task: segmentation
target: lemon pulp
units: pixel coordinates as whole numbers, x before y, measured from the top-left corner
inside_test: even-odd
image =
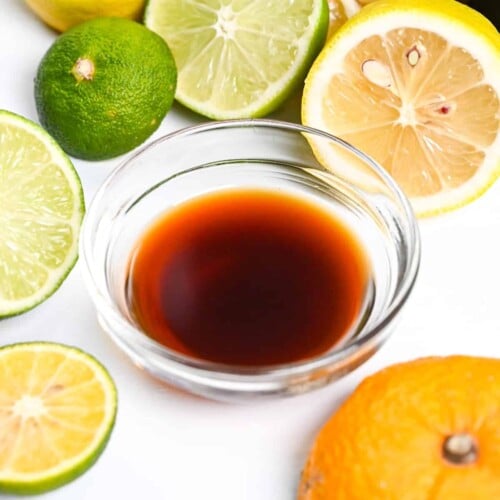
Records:
[[[105,368],[91,356],[75,348],[53,343],[32,342],[7,346],[0,349],[0,491],[20,493],[39,493],[64,484],[82,473],[94,463],[104,448],[112,429],[115,420],[117,403],[115,386]]]
[[[500,47],[498,34],[487,20],[474,11],[455,2],[442,2],[436,5],[412,0],[387,0],[367,6],[339,30],[313,66],[307,80],[303,103],[303,120],[306,124],[327,130],[350,142],[383,165],[411,199],[419,215],[444,211],[463,204],[484,191],[498,175],[500,145],[499,138]]]

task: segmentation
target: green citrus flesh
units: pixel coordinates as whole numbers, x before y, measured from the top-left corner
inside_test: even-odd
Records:
[[[277,108],[303,79],[314,58],[324,44],[329,22],[329,13],[327,0],[297,0],[290,2],[279,0],[210,0],[149,0],[145,14],[145,24],[164,38],[172,51],[179,71],[176,99],[189,108],[208,117],[218,119],[230,119],[263,116]]]
[[[96,462],[108,443],[115,421],[117,410],[117,392],[115,384],[105,367],[93,357],[77,348],[51,342],[27,342],[0,347],[0,492],[25,495],[42,493],[66,484],[82,474]]]
[[[32,308],[53,294],[64,280],[76,262],[78,249],[78,237],[84,211],[84,200],[80,180],[70,160],[57,144],[41,127],[30,121],[7,111],[0,110],[0,318],[21,313]]]
[[[67,153],[75,157],[90,160],[102,160],[124,154],[144,142],[159,126],[172,104],[174,98],[177,76],[176,66],[169,48],[161,37],[134,21],[116,18],[98,18],[81,24],[61,35],[50,48],[40,63],[35,82],[35,100],[40,121]]]

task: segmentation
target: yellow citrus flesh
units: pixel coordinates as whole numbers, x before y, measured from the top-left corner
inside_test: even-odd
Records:
[[[494,27],[483,17],[471,9],[452,1],[432,2],[412,0],[383,0],[367,7],[338,31],[314,64],[307,79],[303,103],[303,120],[305,124],[326,130],[346,140],[372,157],[385,167],[411,199],[417,214],[423,215],[444,211],[459,206],[481,194],[498,175],[500,148],[499,132],[500,56],[500,39]]]
[[[103,367],[93,358],[77,349],[57,344],[39,342],[12,345],[0,349],[0,491],[27,493],[44,491],[61,485],[77,476],[93,464],[104,447],[113,425],[116,412],[116,390],[111,379]]]
[[[142,12],[144,6],[145,0],[25,0],[28,5],[45,23],[59,31],[65,31],[71,27],[93,18],[100,17],[121,17],[133,19],[138,19]]]
[[[329,38],[346,22],[348,18],[358,11],[360,7],[357,0],[328,0],[328,2],[330,13],[330,18],[327,38]]]

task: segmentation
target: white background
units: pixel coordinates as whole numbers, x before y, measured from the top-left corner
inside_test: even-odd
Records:
[[[93,468],[74,482],[43,497],[52,500],[70,499],[171,500],[294,500],[301,468],[316,432],[328,416],[364,376],[388,364],[421,356],[459,353],[500,356],[500,181],[486,195],[468,207],[449,215],[421,222],[423,251],[420,275],[399,327],[383,349],[354,373],[327,388],[291,399],[241,406],[235,406],[203,400],[177,391],[155,381],[135,368],[98,327],[91,301],[83,285],[78,264],[56,294],[34,310],[18,317],[0,321],[0,345],[30,340],[50,340],[78,346],[93,354],[108,367],[119,389],[119,411],[116,425],[107,449]],[[33,95],[33,81],[39,61],[56,37],[55,33],[41,23],[24,5],[23,0],[0,0],[0,107],[37,121]],[[87,205],[99,185],[122,158],[102,162],[74,161],[83,183]],[[203,119],[176,105],[151,139]],[[293,98],[274,116],[298,119],[298,98]]]

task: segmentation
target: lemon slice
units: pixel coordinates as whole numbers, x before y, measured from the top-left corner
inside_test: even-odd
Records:
[[[113,428],[117,406],[117,395],[115,385],[104,367],[92,357],[78,349],[54,343],[33,342],[7,346],[0,349],[0,491],[24,494],[40,493],[65,484],[80,475],[94,463],[104,449]]]
[[[328,0],[329,10],[330,8],[329,22],[329,26],[327,38],[328,39],[353,15],[359,11],[361,7],[357,0]]]
[[[198,113],[215,119],[245,118],[265,115],[279,106],[303,78],[313,60],[323,45],[328,27],[328,5],[326,0],[240,0],[236,2],[196,0],[150,0],[145,11],[145,25],[164,38],[172,51],[178,70],[176,97],[178,101]]]
[[[84,210],[83,194],[79,178],[69,159],[53,139],[40,127],[34,123],[10,112],[0,110],[0,317],[21,313],[33,307],[51,295],[60,285],[68,274],[77,259],[78,237]]]
[[[381,163],[409,196],[418,215],[431,215],[461,206],[483,193],[498,176],[500,167],[499,105],[500,85],[500,37],[496,30],[486,18],[470,8],[452,0],[381,0],[365,7],[342,26],[332,38],[313,65],[307,78],[302,103],[302,119],[305,124],[328,131],[348,141]],[[336,151],[324,152],[319,153],[334,168]]]

